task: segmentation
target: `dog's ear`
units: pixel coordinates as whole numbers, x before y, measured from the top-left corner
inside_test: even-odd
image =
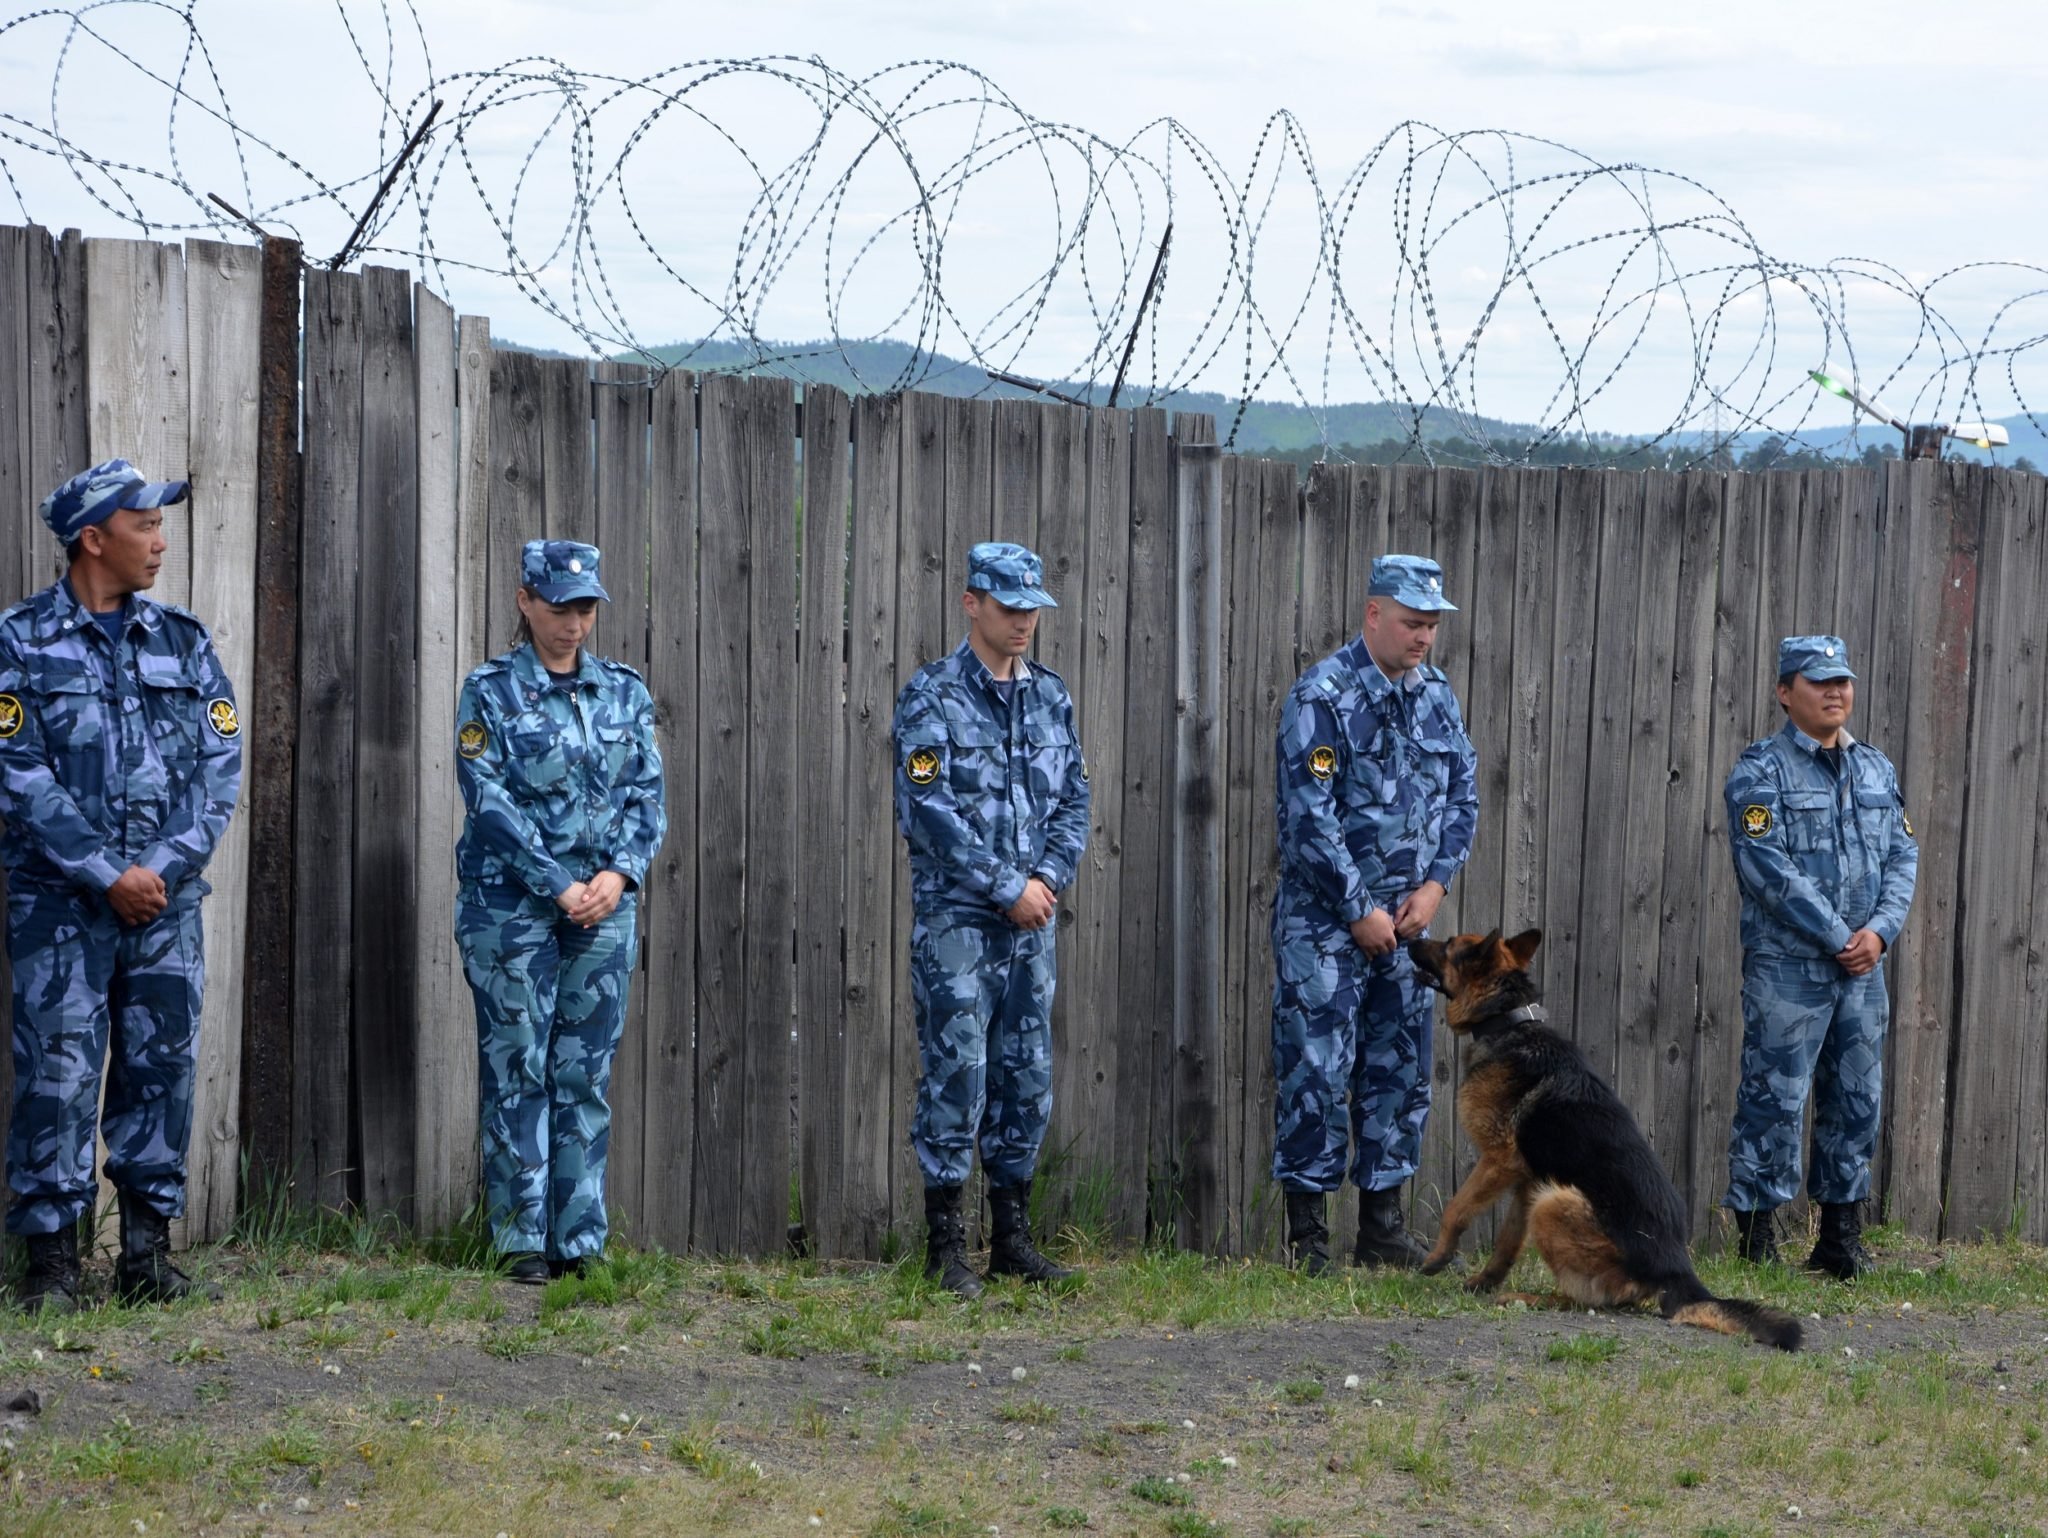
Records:
[[[1481,947],[1486,950],[1490,950],[1502,941],[1502,930],[1496,926],[1480,942]]]
[[[1526,967],[1543,939],[1541,929],[1532,928],[1517,935],[1506,943],[1518,967]]]

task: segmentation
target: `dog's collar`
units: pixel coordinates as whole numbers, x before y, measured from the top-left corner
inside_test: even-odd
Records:
[[[1487,1029],[1502,1028],[1525,1023],[1540,1024],[1547,1020],[1547,1012],[1541,1004],[1532,1002],[1497,1014],[1489,1015],[1471,1023],[1470,1029]]]

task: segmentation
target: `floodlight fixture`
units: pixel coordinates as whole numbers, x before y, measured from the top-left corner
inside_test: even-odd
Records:
[[[2007,446],[2010,441],[2009,431],[2003,426],[1995,423],[1951,423],[1946,430],[1947,435],[1970,442],[1981,449]]]
[[[1859,410],[1910,436],[1910,427],[1895,413],[1881,403],[1860,393],[1853,377],[1831,374],[1821,369],[1809,370],[1810,376],[1821,388],[1846,399]]]

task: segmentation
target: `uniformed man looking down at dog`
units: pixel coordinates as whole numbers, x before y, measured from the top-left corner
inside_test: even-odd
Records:
[[[1022,545],[990,541],[971,547],[963,601],[969,633],[953,652],[920,668],[899,695],[894,721],[896,812],[909,849],[914,911],[911,974],[922,1067],[911,1137],[925,1184],[927,1275],[963,1298],[979,1295],[983,1283],[966,1262],[961,1196],[977,1147],[987,1176],[993,1228],[988,1272],[1046,1284],[1072,1275],[1035,1249],[1028,1224],[1029,1192],[1052,1103],[1050,1011],[1055,990],[1055,904],[1076,873],[1089,833],[1090,794],[1068,690],[1053,670],[1024,660],[1043,609],[1058,606],[1044,587],[1041,559]]]
[[[1807,1264],[1847,1281],[1871,1265],[1861,1242],[1861,1212],[1881,1112],[1883,1043],[1889,1015],[1883,960],[1904,924],[1915,887],[1918,852],[1894,768],[1883,753],[1848,733],[1857,680],[1840,637],[1806,634],[1779,644],[1777,697],[1788,718],[1779,732],[1746,748],[1724,786],[1729,834],[1741,905],[1744,1030],[1741,1076],[1730,1142],[1730,1182],[1725,1204],[1735,1215],[1743,1258],[1759,1263],[1778,1259],[1773,1211],[1798,1191],[1803,1111],[1809,1092],[1816,1102],[1809,1196],[1820,1205],[1820,1234]]]
[[[1271,922],[1276,964],[1272,1026],[1276,1136],[1272,1172],[1285,1193],[1290,1259],[1313,1274],[1328,1268],[1326,1198],[1349,1174],[1361,1192],[1360,1228],[1352,1258],[1360,1265],[1417,1268],[1428,1252],[1405,1228],[1401,1187],[1415,1171],[1431,1099],[1433,995],[1417,977],[1405,942],[1424,934],[1471,848],[1477,821],[1476,757],[1445,674],[1426,662],[1443,613],[1454,611],[1435,561],[1399,553],[1374,560],[1361,633],[1299,677],[1283,705],[1278,735],[1277,813],[1280,878]]]
[[[200,901],[210,889],[203,876],[237,802],[242,766],[239,720],[232,688],[202,622],[185,609],[148,600],[167,547],[162,509],[186,499],[186,481],[155,483],[118,458],[77,474],[45,498],[39,512],[68,554],[66,576],[0,615],[0,796],[13,984],[14,1105],[8,1140],[9,1231],[25,1239],[29,1260],[19,1299],[29,1312],[68,1313],[80,1306],[79,1222],[95,1201],[94,1135],[105,1132],[107,1177],[118,1193],[120,1241],[113,1288],[122,1302],[173,1302],[196,1289],[170,1258],[169,1223],[184,1211],[204,970]]]

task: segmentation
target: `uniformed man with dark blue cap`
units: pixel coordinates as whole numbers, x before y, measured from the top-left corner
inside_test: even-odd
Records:
[[[584,650],[600,601],[607,601],[597,547],[566,540],[535,540],[524,545],[515,648],[475,669],[464,683],[456,714],[458,775],[468,814],[458,849],[457,937],[478,1017],[481,1144],[487,1223],[509,1280],[536,1286],[601,1256],[609,1233],[605,1186],[611,1117],[608,1090],[637,952],[636,893],[666,834],[663,776],[650,694],[636,670]]]
[[[1452,611],[1436,561],[1397,553],[1374,560],[1361,633],[1300,676],[1284,701],[1278,733],[1276,793],[1280,876],[1271,920],[1276,966],[1272,1030],[1276,1135],[1272,1172],[1285,1193],[1290,1259],[1313,1275],[1328,1268],[1326,1197],[1349,1175],[1361,1192],[1360,1229],[1352,1258],[1361,1265],[1418,1268],[1428,1251],[1405,1227],[1401,1188],[1416,1169],[1431,1098],[1433,996],[1417,978],[1404,942],[1424,933],[1470,851],[1477,822],[1476,757],[1445,674],[1425,662],[1443,614]]]
[[[1917,848],[1894,768],[1883,753],[1848,733],[1857,679],[1839,636],[1786,637],[1779,646],[1777,696],[1788,718],[1779,732],[1745,749],[1725,784],[1728,830],[1741,902],[1744,1026],[1741,1080],[1731,1135],[1728,1206],[1735,1214],[1743,1257],[1759,1263],[1778,1259],[1773,1212],[1799,1188],[1802,1118],[1809,1091],[1816,1105],[1808,1193],[1820,1207],[1820,1235],[1807,1264],[1846,1281],[1869,1267],[1859,1217],[1881,1113],[1883,1042],[1889,1017],[1883,958],[1903,927],[1917,881]]]
[[[9,1231],[25,1238],[29,1261],[19,1300],[29,1311],[70,1312],[80,1300],[78,1225],[95,1198],[94,1134],[105,1133],[107,1178],[118,1191],[121,1245],[114,1290],[126,1302],[176,1301],[195,1287],[170,1258],[169,1223],[183,1212],[204,965],[200,901],[209,889],[202,876],[235,807],[241,775],[240,727],[233,690],[201,621],[184,609],[147,600],[166,548],[161,508],[187,497],[186,481],[154,483],[119,458],[78,474],[50,493],[39,509],[70,561],[64,578],[0,614],[0,802],[9,893],[8,940],[13,972],[14,1108],[8,1140]]]
[[[1054,905],[1075,875],[1088,838],[1090,795],[1069,692],[1052,669],[1025,661],[1042,609],[1054,607],[1038,556],[1019,544],[990,542],[971,547],[963,602],[969,634],[952,653],[921,668],[900,693],[894,720],[896,811],[909,848],[914,914],[911,973],[923,1068],[911,1136],[925,1184],[927,1275],[960,1296],[977,1296],[982,1282],[967,1265],[960,1195],[978,1148],[988,1182],[993,1224],[989,1272],[1044,1283],[1071,1275],[1035,1249],[1028,1224],[1028,1197],[1052,1101],[1050,1013],[1055,986]]]

